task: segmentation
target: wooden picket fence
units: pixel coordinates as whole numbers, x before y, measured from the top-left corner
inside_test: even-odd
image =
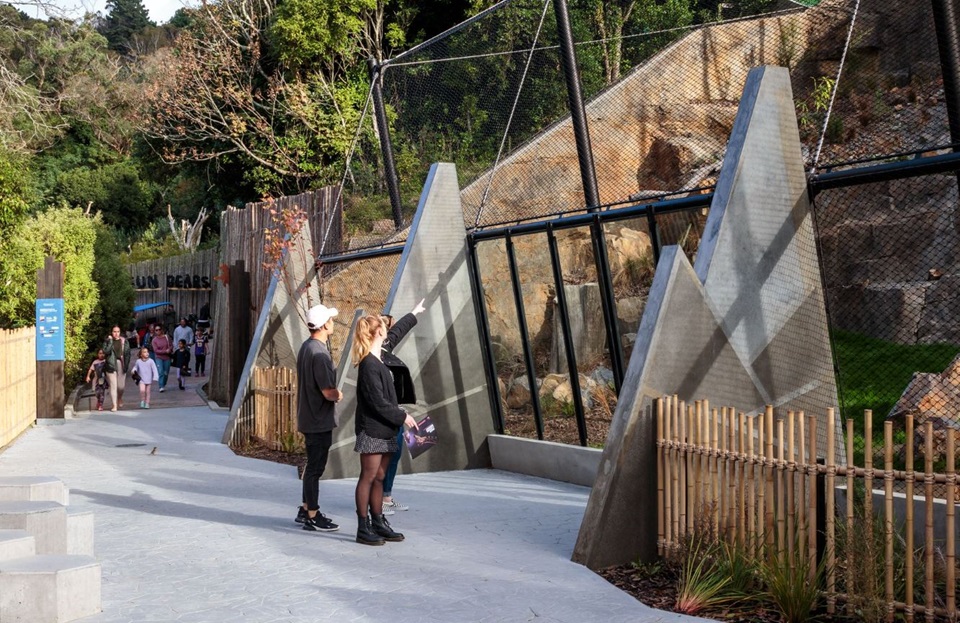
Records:
[[[34,422],[37,417],[36,337],[34,326],[10,331],[0,329],[0,409],[0,448],[8,444]]]
[[[911,622],[916,614],[931,622],[937,617],[958,621],[957,596],[956,517],[957,484],[955,435],[947,433],[945,441],[945,473],[935,473],[934,425],[928,420],[923,431],[924,471],[914,471],[914,418],[906,419],[906,470],[894,470],[894,423],[885,421],[884,466],[879,470],[873,466],[872,413],[864,414],[864,466],[854,466],[854,420],[846,421],[846,464],[836,464],[835,410],[828,409],[826,449],[817,448],[817,416],[791,411],[776,420],[771,406],[758,415],[747,415],[730,407],[712,408],[706,400],[688,404],[674,396],[658,400],[655,408],[657,423],[658,549],[662,557],[676,551],[707,522],[711,534],[729,543],[744,545],[744,551],[792,565],[804,564],[812,580],[823,562],[823,591],[830,614],[841,601],[851,616],[862,595],[845,589],[861,583],[854,544],[855,531],[872,530],[873,517],[882,522],[883,561],[882,600],[888,622],[900,611]],[[946,530],[941,549],[934,539],[935,485],[944,492]],[[925,505],[924,541],[919,549],[914,545],[914,494],[921,490]],[[903,481],[906,490],[903,534],[897,534],[894,512],[894,484]],[[883,481],[883,509],[873,509],[873,481]],[[838,479],[846,485],[845,506],[837,515],[836,498]],[[922,602],[914,592],[914,573],[923,575]],[[838,516],[847,544],[838,552]],[[824,548],[818,553],[818,525],[823,525]],[[825,495],[818,502],[818,478],[823,480]],[[895,573],[895,565],[903,565],[901,574]],[[900,560],[894,555],[899,541]]]
[[[250,378],[250,389],[240,411],[237,421],[237,428],[234,445],[241,445],[255,440],[275,450],[295,451],[303,447],[302,435],[297,432],[296,412],[297,408],[297,394],[296,371],[288,368],[253,368]]]

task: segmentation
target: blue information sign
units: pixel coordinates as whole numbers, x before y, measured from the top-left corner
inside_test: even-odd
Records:
[[[57,299],[37,299],[35,324],[36,328],[36,361],[63,361],[65,357],[64,316],[64,301],[61,297]]]

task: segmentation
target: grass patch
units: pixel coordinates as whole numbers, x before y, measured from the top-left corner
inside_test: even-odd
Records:
[[[882,431],[883,421],[916,372],[942,372],[960,350],[958,346],[952,344],[914,345],[902,345],[847,331],[834,331],[832,337],[838,369],[838,382],[840,393],[842,419],[853,418],[857,434],[863,436],[863,410],[873,409],[874,431]]]

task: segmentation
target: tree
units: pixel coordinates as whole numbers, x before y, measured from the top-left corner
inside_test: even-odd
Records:
[[[126,161],[97,168],[78,167],[60,175],[55,190],[57,198],[69,204],[80,206],[102,213],[104,222],[114,226],[129,228],[146,223],[149,219],[151,208],[156,204],[153,186],[141,179],[138,167],[130,161]]]
[[[101,31],[109,43],[110,49],[125,54],[130,48],[130,43],[134,36],[149,26],[156,26],[149,18],[148,12],[141,0],[106,0],[107,17]]]
[[[92,277],[98,290],[98,298],[89,333],[88,349],[93,350],[98,347],[114,325],[119,324],[126,330],[126,321],[132,317],[132,310],[135,300],[135,292],[129,273],[120,260],[120,251],[114,229],[95,219],[96,236],[94,246],[95,261],[92,272]]]
[[[153,105],[146,123],[146,134],[153,139],[167,163],[194,161],[222,161],[235,158],[248,165],[249,178],[261,193],[293,192],[337,180],[366,96],[364,70],[356,71],[363,61],[354,57],[351,64],[341,52],[346,49],[356,50],[363,25],[347,14],[335,18],[327,13],[327,22],[352,33],[356,45],[348,46],[343,32],[326,35],[324,41],[300,56],[278,52],[308,42],[309,37],[290,39],[297,28],[279,28],[276,42],[269,39],[276,8],[272,0],[225,0],[199,9],[191,26],[181,34],[172,53],[165,59],[157,81],[147,89]],[[328,54],[323,63],[310,54]]]

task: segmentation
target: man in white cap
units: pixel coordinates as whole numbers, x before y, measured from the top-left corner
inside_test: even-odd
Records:
[[[297,358],[298,388],[298,407],[297,412],[298,430],[304,435],[307,457],[307,461],[303,474],[303,485],[302,504],[298,511],[296,522],[302,524],[302,529],[308,531],[332,532],[339,529],[338,525],[318,511],[319,481],[325,469],[332,440],[332,431],[336,427],[335,414],[335,403],[342,399],[342,393],[337,389],[335,368],[326,343],[334,327],[333,319],[338,313],[337,309],[320,305],[313,306],[307,313],[307,324],[312,336],[302,345]]]

